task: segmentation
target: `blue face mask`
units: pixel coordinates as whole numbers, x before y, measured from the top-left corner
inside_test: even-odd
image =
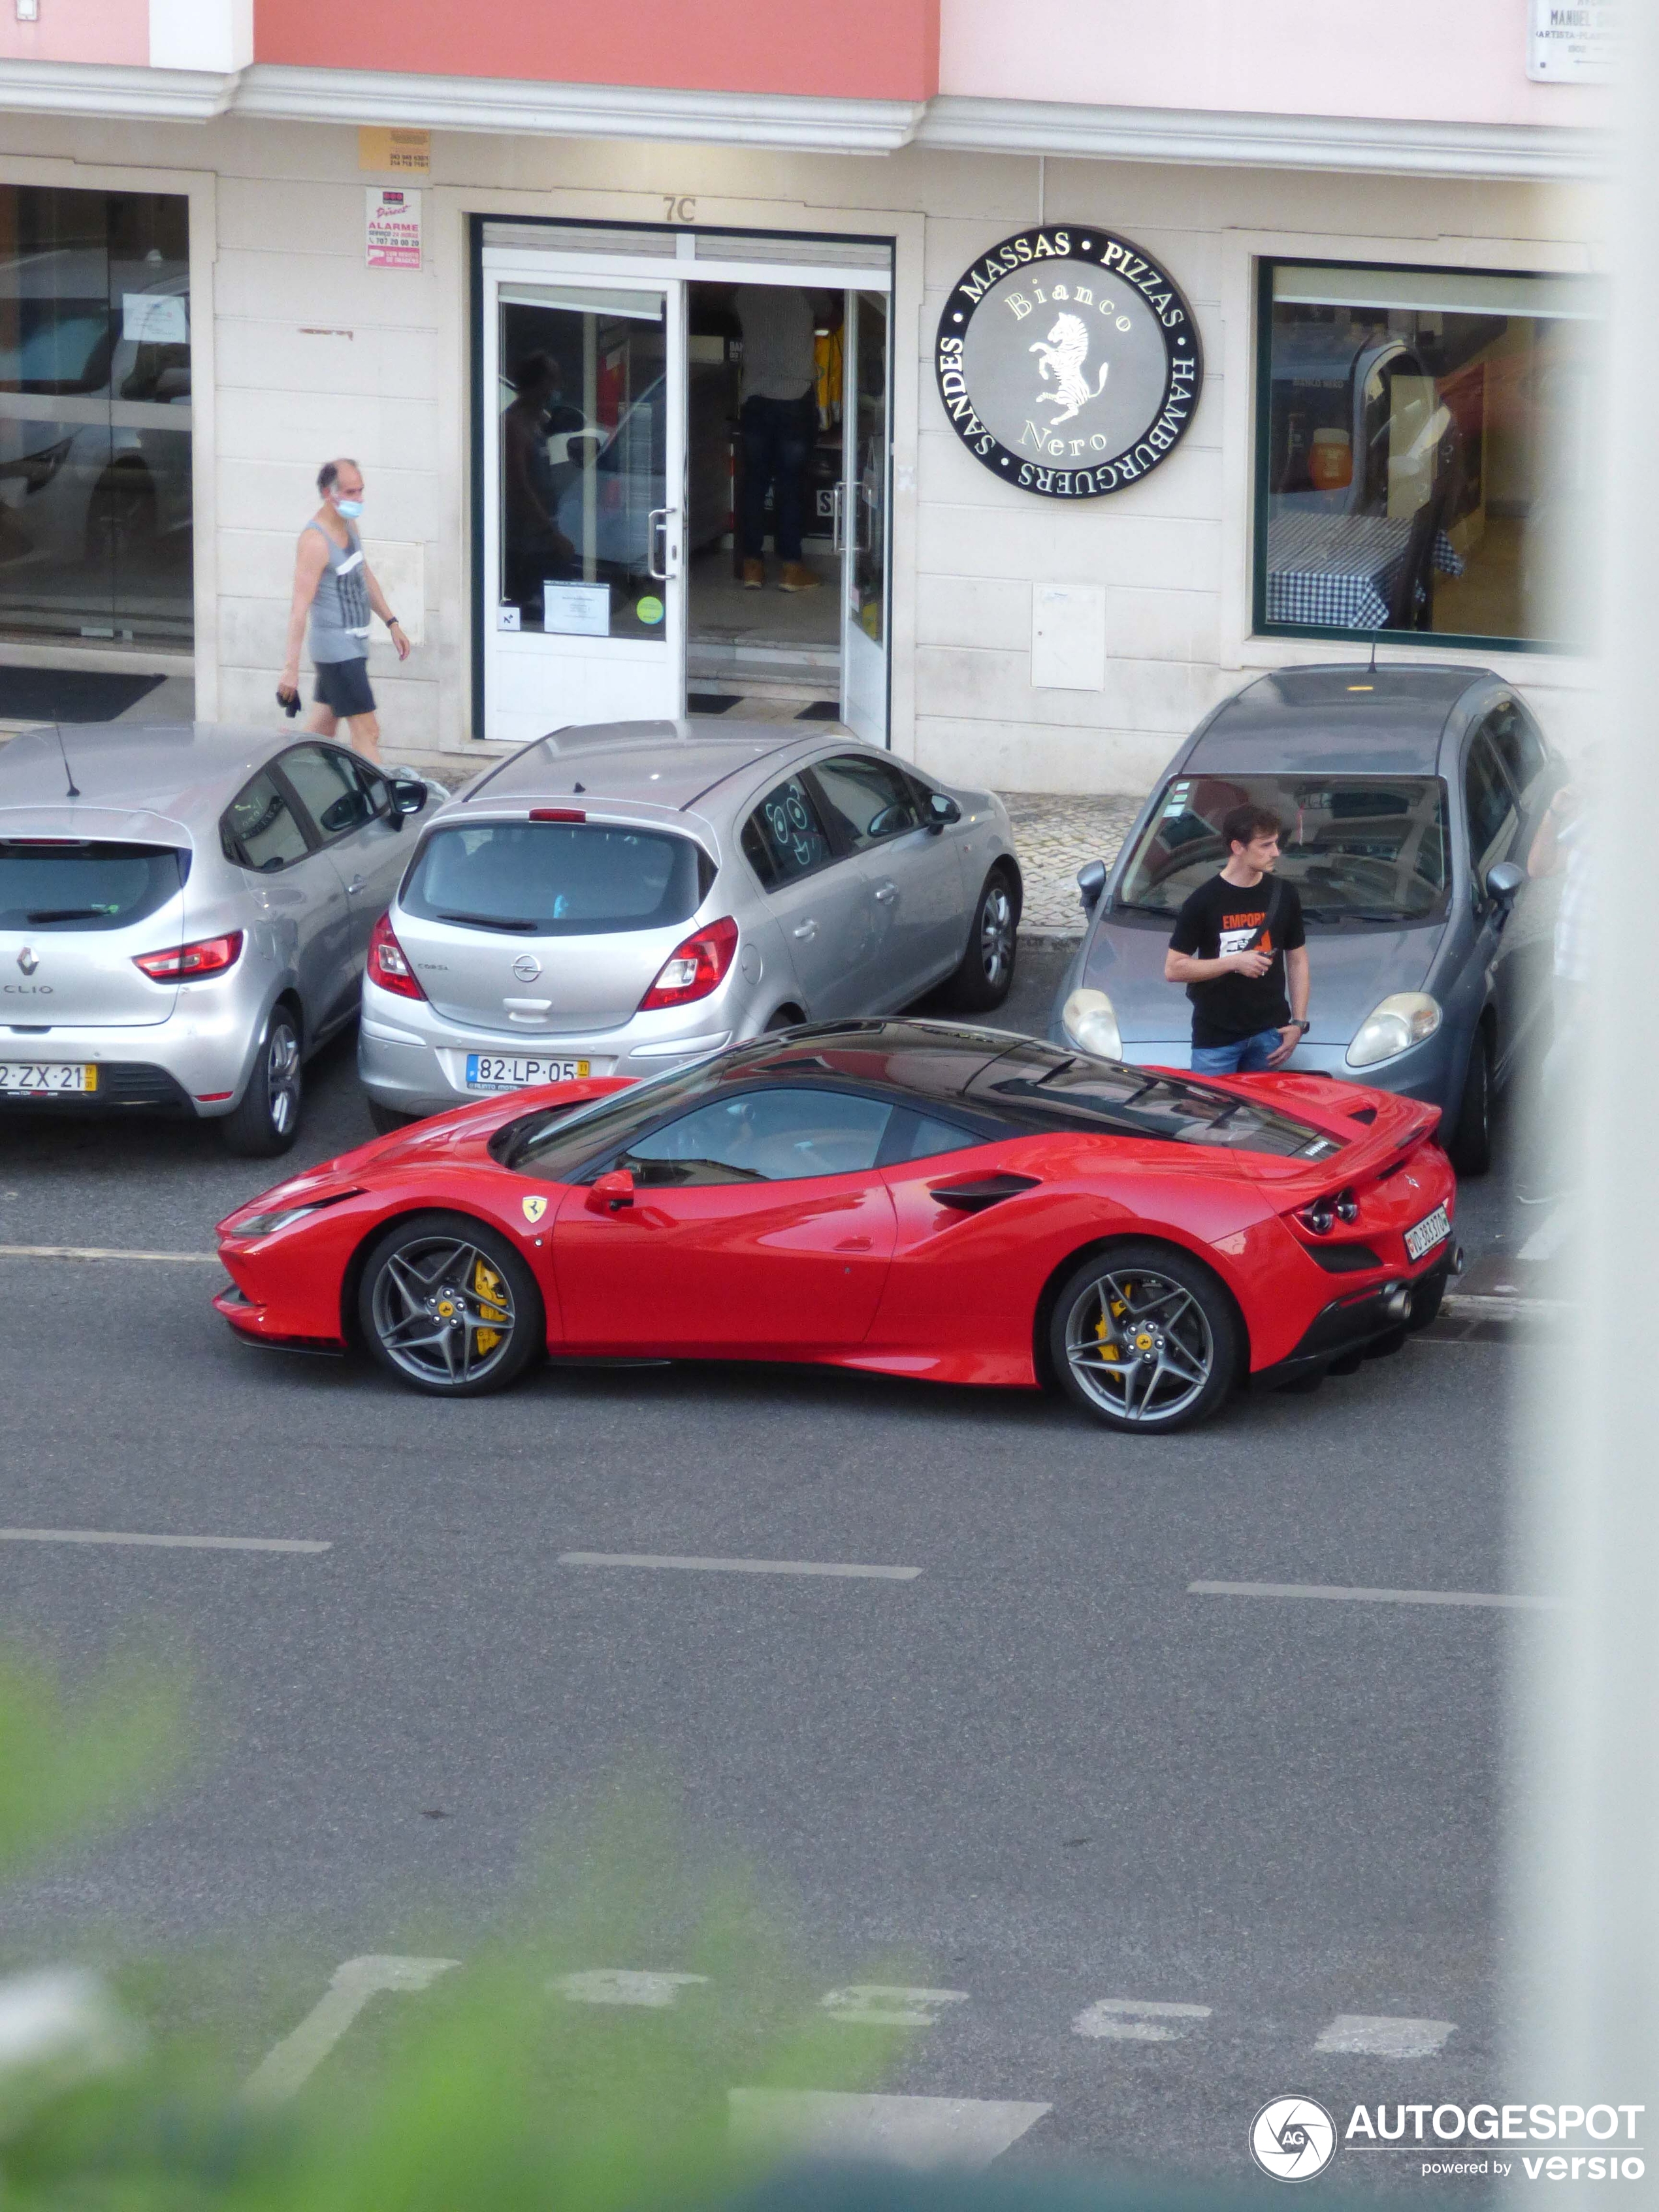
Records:
[[[343,519],[355,520],[363,513],[363,501],[360,499],[342,498],[337,501],[337,511]]]

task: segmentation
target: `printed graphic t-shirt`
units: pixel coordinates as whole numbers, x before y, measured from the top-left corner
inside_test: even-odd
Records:
[[[1291,1018],[1286,992],[1285,953],[1305,945],[1305,934],[1299,898],[1295,888],[1268,875],[1250,889],[1239,889],[1218,873],[1190,895],[1179,912],[1170,941],[1171,951],[1208,960],[1252,949],[1272,953],[1272,966],[1258,979],[1234,972],[1186,987],[1193,1005],[1192,1043],[1198,1047],[1223,1044],[1287,1024]],[[1271,932],[1266,925],[1276,894]]]

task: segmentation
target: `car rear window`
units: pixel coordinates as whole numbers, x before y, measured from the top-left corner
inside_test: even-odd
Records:
[[[995,1061],[969,1088],[969,1102],[998,1107],[1025,1130],[1058,1126],[1080,1131],[1318,1160],[1340,1149],[1340,1139],[1255,1099],[1132,1067],[1033,1045]]]
[[[0,930],[79,932],[118,929],[145,919],[176,894],[188,873],[189,854],[171,847],[114,842],[0,839]]]
[[[400,903],[411,915],[462,926],[540,936],[584,935],[664,928],[690,919],[714,879],[714,866],[696,841],[669,832],[627,827],[544,822],[509,822],[438,828],[421,847],[400,895]]]

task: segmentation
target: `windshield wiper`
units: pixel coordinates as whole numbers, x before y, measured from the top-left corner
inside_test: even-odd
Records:
[[[535,933],[539,925],[532,920],[462,912],[439,911],[434,918],[447,923],[499,929],[522,933]]]
[[[64,921],[103,918],[113,910],[106,907],[94,906],[84,908],[31,911],[27,914],[26,920],[30,925],[43,925]]]

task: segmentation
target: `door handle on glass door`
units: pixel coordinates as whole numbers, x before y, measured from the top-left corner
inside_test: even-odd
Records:
[[[844,482],[839,482],[832,487],[832,550],[838,554],[845,550],[845,524],[847,487]]]
[[[815,919],[809,918],[793,928],[792,934],[797,939],[808,939],[815,936],[817,932],[817,924]]]
[[[670,564],[670,524],[679,510],[670,506],[650,509],[647,517],[647,571],[653,580],[664,583],[669,580]],[[655,560],[659,530],[661,534],[662,566],[659,567]]]

